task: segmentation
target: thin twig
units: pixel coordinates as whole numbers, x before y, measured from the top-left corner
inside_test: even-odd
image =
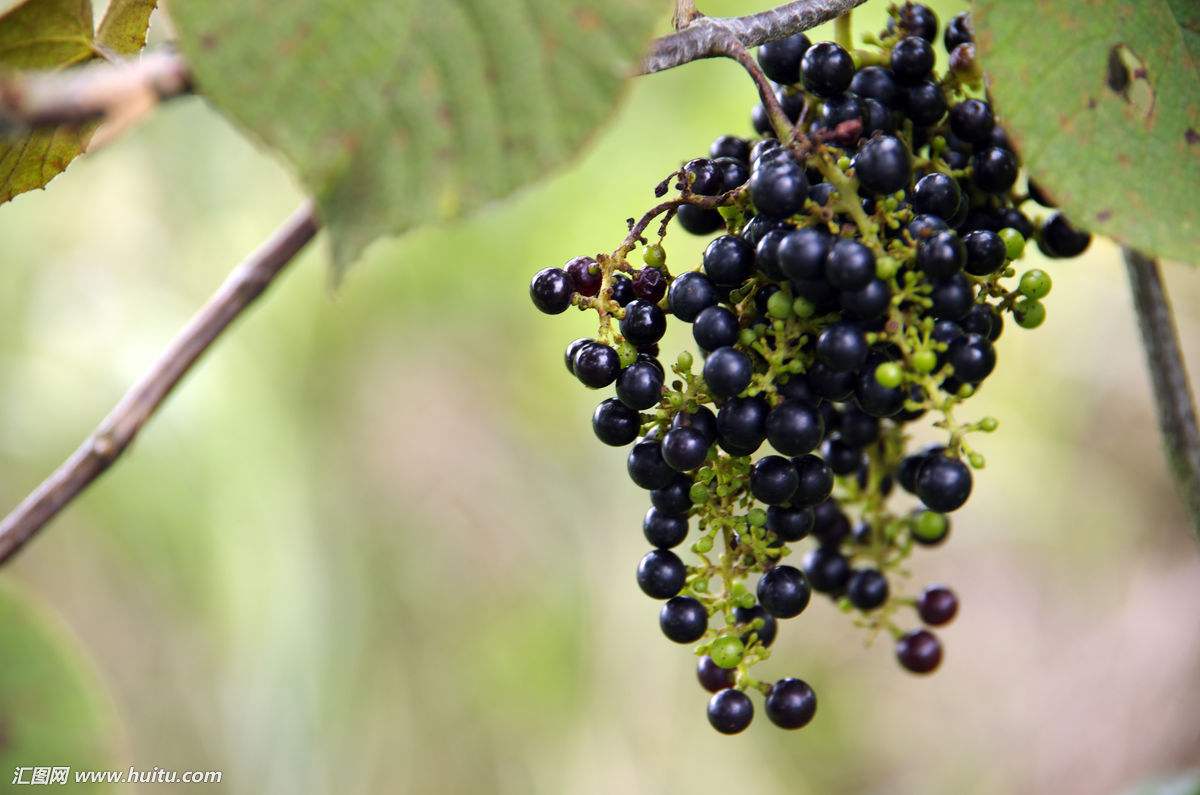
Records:
[[[769,80],[756,61],[745,47],[737,39],[727,38],[727,56],[737,60],[756,83],[762,103],[766,109],[770,121],[778,139],[785,144],[791,143],[795,136],[795,131],[782,106]]]
[[[641,218],[631,225],[629,231],[619,247],[612,255],[615,260],[622,260],[635,247],[652,220],[663,213],[677,210],[680,206],[690,205],[706,209],[714,209],[729,203],[741,188],[737,188],[712,196],[706,196],[688,193],[659,203],[643,214]]]
[[[862,4],[866,0],[795,0],[773,9],[741,17],[698,17],[681,30],[657,39],[642,62],[640,73],[647,74],[665,70],[699,59],[728,55],[726,41],[730,34],[745,47],[750,48],[813,28]]]
[[[1157,262],[1131,249],[1124,249],[1124,256],[1153,390],[1162,439],[1176,484],[1191,519],[1196,537],[1200,541],[1200,433],[1194,401],[1171,308]]]
[[[271,283],[295,256],[315,235],[318,225],[311,202],[305,202],[276,232],[231,273],[210,299],[181,331],[141,379],[134,384],[88,439],[49,477],[43,482],[0,523],[0,563],[7,561],[60,511],[97,478],[121,455],[183,377],[214,342]]]
[[[149,52],[136,59],[116,62],[102,62],[63,71],[19,73],[0,79],[0,127],[17,132],[32,128],[65,124],[80,124],[106,117],[120,116],[123,108],[141,106],[185,93],[191,90],[190,71],[181,57],[173,52]]]

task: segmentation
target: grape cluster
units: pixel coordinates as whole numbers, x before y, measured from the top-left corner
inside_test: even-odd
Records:
[[[993,370],[1006,315],[1024,329],[1042,324],[1051,280],[1045,272],[1014,267],[1030,238],[1050,257],[1078,256],[1091,240],[1059,214],[1031,221],[1021,207],[1052,204],[1041,189],[1020,176],[1020,159],[997,119],[975,61],[969,16],[959,14],[943,30],[950,67],[941,78],[934,73],[937,18],[922,4],[893,8],[889,26],[852,53],[833,41],[812,44],[803,33],[761,46],[757,62],[776,93],[751,113],[757,140],[722,135],[706,157],[690,160],[654,190],[661,200],[673,185],[677,193],[634,222],[618,250],[539,271],[529,288],[536,307],[553,315],[574,306],[599,314],[598,335],[569,344],[565,367],[588,388],[616,387],[592,414],[593,431],[605,445],[628,446],[628,476],[651,497],[642,528],[651,547],[637,567],[636,580],[647,596],[661,601],[660,628],[672,642],[696,645],[698,680],[712,694],[707,717],[720,733],[739,733],[755,712],[748,691],[761,691],[769,720],[784,728],[804,727],[816,712],[815,691],[800,678],[756,681],[750,668],[768,658],[780,621],[803,613],[813,591],[828,597],[872,635],[890,633],[900,666],[919,675],[936,670],[944,652],[930,629],[950,622],[959,607],[954,591],[938,584],[905,596],[906,562],[914,548],[942,544],[985,459],[968,442],[969,433],[995,431],[997,420],[960,421],[956,409],[982,387]],[[671,276],[663,243],[673,221],[691,234],[713,235],[699,268]],[[665,369],[658,350],[670,316],[689,324],[702,360],[684,350]],[[926,417],[946,435],[941,444],[910,450],[908,425]],[[811,538],[814,542],[793,566],[791,546]],[[672,551],[691,538],[692,564]],[[920,500],[895,507],[896,487]],[[654,243],[643,236],[654,218],[661,218]],[[641,246],[644,268],[628,259]],[[924,626],[905,629],[911,615]]]

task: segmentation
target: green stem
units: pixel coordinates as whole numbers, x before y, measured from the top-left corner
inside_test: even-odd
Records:
[[[851,10],[835,19],[835,39],[837,43],[849,52],[853,52],[853,43],[851,21]]]
[[[862,242],[871,247],[878,256],[884,253],[879,241],[878,226],[875,221],[868,216],[857,199],[857,179],[848,175],[832,162],[826,153],[820,152],[816,159],[817,166],[826,180],[832,184],[837,192],[839,207],[852,218],[862,234]]]

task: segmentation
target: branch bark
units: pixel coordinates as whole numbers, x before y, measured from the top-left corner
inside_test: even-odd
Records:
[[[243,311],[258,298],[294,257],[315,235],[318,225],[311,202],[306,202],[266,241],[230,274],[214,294],[175,338],[141,379],[133,385],[87,440],[0,523],[0,563],[6,562],[61,510],[111,466],[195,363]]]
[[[17,130],[64,124],[82,124],[99,118],[119,116],[125,107],[139,107],[191,91],[191,71],[176,52],[148,52],[137,59],[117,62],[103,62],[62,71],[18,73],[0,80],[0,127]]]
[[[699,16],[681,30],[657,39],[642,62],[640,73],[647,74],[662,71],[699,59],[728,55],[728,43],[730,35],[748,49],[810,29],[835,18],[862,4],[866,0],[796,0],[769,10],[741,17],[713,17]]]
[[[1131,249],[1125,249],[1123,253],[1132,291],[1132,295],[1148,366],[1162,438],[1171,470],[1192,522],[1195,535],[1200,542],[1200,433],[1194,401],[1171,308],[1157,262]]]

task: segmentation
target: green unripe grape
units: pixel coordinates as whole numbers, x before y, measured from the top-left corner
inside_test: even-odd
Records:
[[[665,265],[666,257],[665,251],[660,244],[655,243],[646,247],[643,253],[643,261],[648,265],[655,268],[661,268]]]
[[[851,159],[847,156],[844,155],[838,158],[837,164],[839,168],[843,171],[849,169],[852,163]]]
[[[767,520],[767,514],[765,510],[755,507],[747,515],[747,520],[751,526],[758,527],[765,527]]]
[[[708,591],[709,583],[707,579],[696,579],[691,586],[692,590],[698,593],[705,593]]]
[[[751,328],[741,329],[739,336],[739,341],[742,345],[749,346],[753,344],[757,337],[755,330]]]
[[[998,421],[995,417],[985,417],[978,423],[980,430],[989,433],[995,431],[998,427]]]
[[[912,363],[913,367],[917,372],[925,374],[931,373],[936,369],[937,363],[937,355],[933,350],[924,349],[913,354],[912,359]]]
[[[881,256],[876,261],[876,276],[881,279],[886,281],[892,278],[896,275],[899,266],[896,260],[888,256]]]
[[[1006,252],[1009,259],[1018,259],[1022,256],[1025,245],[1025,239],[1021,233],[1016,229],[1009,227],[1000,230],[998,234],[1006,247]]]
[[[636,361],[637,353],[636,349],[627,342],[623,342],[617,347],[617,351],[621,367],[628,367]]]
[[[690,372],[694,361],[693,356],[689,351],[682,351],[677,357],[676,364],[679,370],[686,372]]]
[[[735,606],[747,609],[753,608],[757,602],[753,593],[747,592],[739,594],[734,600]]]
[[[1023,298],[1014,305],[1014,315],[1017,323],[1021,328],[1032,329],[1038,327],[1044,322],[1046,314],[1045,306],[1039,301],[1031,298]]]
[[[916,514],[912,526],[913,535],[925,541],[936,541],[943,537],[948,530],[949,525],[947,517],[943,514],[931,511],[922,511]]]
[[[724,669],[736,668],[742,660],[745,650],[744,643],[737,636],[727,635],[715,639],[710,646],[708,654],[715,664]]]
[[[1051,279],[1047,273],[1039,269],[1032,269],[1023,274],[1020,280],[1018,289],[1025,296],[1032,299],[1042,299],[1051,291]]]
[[[689,490],[689,497],[694,504],[701,505],[708,502],[710,496],[708,487],[702,483],[693,483]]]
[[[792,299],[781,290],[771,295],[767,303],[767,312],[772,317],[781,320],[785,320],[792,316]]]
[[[903,380],[903,370],[900,365],[894,362],[884,362],[877,367],[875,371],[875,377],[878,383],[886,388],[892,389],[900,386]]]
[[[816,309],[815,305],[809,300],[803,297],[796,297],[792,302],[792,312],[798,317],[804,319],[812,317],[815,313]]]
[[[970,397],[974,394],[975,388],[970,384],[961,384],[955,395],[961,399],[966,399]]]
[[[985,457],[978,453],[972,452],[968,457],[968,461],[973,469],[981,469],[985,467],[986,463]]]
[[[708,535],[697,540],[693,546],[693,549],[696,553],[703,554],[710,552],[713,546],[713,541]]]

